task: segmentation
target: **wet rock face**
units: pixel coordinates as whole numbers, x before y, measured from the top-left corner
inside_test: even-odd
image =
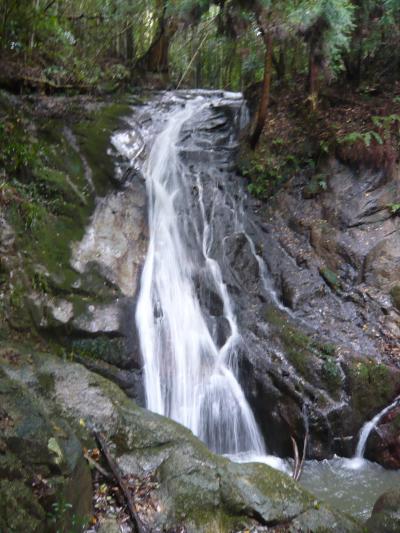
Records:
[[[250,357],[253,367],[245,379],[255,382],[259,392],[253,395],[254,404],[263,423],[272,425],[280,419],[282,427],[302,438],[300,405],[307,403],[311,435],[309,454],[320,458],[331,453],[352,454],[356,443],[354,439],[363,423],[392,401],[400,389],[400,374],[396,357],[400,328],[400,318],[396,298],[400,275],[398,254],[400,249],[399,232],[400,218],[392,216],[389,207],[399,190],[398,177],[388,180],[383,174],[366,171],[357,174],[332,159],[325,170],[328,190],[304,195],[309,184],[301,178],[294,179],[265,206],[253,204],[255,214],[254,237],[268,266],[278,298],[288,309],[282,313],[270,309],[266,318],[268,328],[262,328],[258,309],[246,319],[253,333],[265,347],[261,350],[280,365],[267,369],[259,354]],[[387,466],[398,464],[392,435],[395,431],[390,420],[374,437],[374,444],[367,448],[367,456]],[[264,376],[266,372],[272,377],[273,388]],[[265,405],[276,414],[265,414]]]
[[[184,127],[180,141],[182,158],[193,165],[193,186],[188,208],[194,220],[199,218],[199,194],[204,202],[206,218],[212,229],[209,245],[210,254],[221,266],[223,279],[233,300],[243,341],[238,360],[240,378],[270,450],[280,455],[291,454],[290,433],[301,441],[309,423],[310,437],[308,452],[309,457],[322,458],[335,453],[351,455],[355,448],[357,435],[363,423],[392,400],[400,388],[400,371],[393,365],[392,352],[399,334],[400,320],[396,298],[400,272],[398,261],[399,239],[399,217],[393,217],[388,207],[399,188],[398,179],[389,180],[382,174],[365,171],[359,175],[332,159],[325,170],[327,189],[311,190],[310,185],[302,176],[288,184],[265,206],[246,197],[241,180],[234,174],[235,138],[235,114],[232,106],[217,100],[212,108]],[[200,254],[197,260],[194,282],[206,319],[218,345],[222,345],[229,335],[229,326],[221,321],[221,302],[207,279],[203,279],[201,265],[204,259]],[[135,116],[139,127],[143,127],[143,137],[147,139],[162,127],[162,121],[148,120],[148,115],[161,116],[165,107],[176,105],[172,94],[169,103],[161,105],[157,98]]]
[[[118,287],[124,296],[134,296],[137,290],[139,269],[143,262],[147,247],[146,236],[146,222],[143,216],[146,200],[143,184],[136,179],[132,184],[128,184],[123,190],[111,194],[99,201],[83,239],[78,243],[74,243],[71,264],[78,272],[83,273],[95,263],[99,270],[108,281]]]

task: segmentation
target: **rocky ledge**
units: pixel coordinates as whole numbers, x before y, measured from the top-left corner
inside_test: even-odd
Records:
[[[95,448],[93,431],[101,432],[106,436],[107,444],[123,475],[140,481],[152,478],[151,490],[145,505],[139,507],[139,517],[146,531],[184,531],[188,533],[240,531],[254,527],[266,528],[270,531],[362,531],[355,521],[333,510],[303,489],[288,476],[262,464],[239,465],[214,455],[186,429],[170,420],[151,413],[139,407],[114,384],[82,366],[27,348],[22,350],[2,345],[0,355],[0,388],[1,402],[0,425],[0,466],[2,477],[0,488],[0,528],[5,531],[22,531],[31,532],[52,531],[56,527],[72,530],[90,515],[92,503],[91,471],[83,456],[83,448]]]

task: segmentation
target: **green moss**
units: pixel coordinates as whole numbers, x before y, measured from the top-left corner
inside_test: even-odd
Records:
[[[321,275],[329,286],[334,290],[336,291],[340,289],[341,287],[341,282],[339,278],[335,272],[326,267],[320,267],[319,271]]]
[[[304,334],[289,324],[285,315],[275,308],[271,306],[266,310],[265,317],[268,323],[280,329],[279,330],[279,337],[284,346],[286,355],[290,363],[305,377],[310,378],[313,372],[312,367],[312,355],[311,350],[312,346],[311,339],[308,335]]]
[[[97,194],[104,195],[110,188],[114,175],[114,168],[112,159],[108,154],[108,150],[111,146],[110,141],[110,137],[111,133],[121,126],[121,117],[126,116],[130,114],[130,109],[128,103],[119,103],[102,107],[89,120],[82,122],[74,128],[74,133],[77,135],[82,152],[93,171],[93,179]]]
[[[334,356],[336,352],[336,347],[334,344],[328,343],[322,343],[318,345],[318,346],[322,354],[328,356]]]
[[[268,323],[273,326],[278,337],[282,343],[288,360],[295,368],[299,373],[309,381],[325,388],[331,393],[333,397],[338,398],[342,387],[342,373],[335,356],[336,349],[335,345],[328,343],[322,343],[308,335],[300,331],[289,323],[287,317],[282,312],[271,306],[265,311],[265,317]]]
[[[307,199],[313,198],[319,194],[327,189],[327,184],[326,180],[327,176],[324,174],[315,174],[309,182],[305,187],[303,191],[303,197]]]
[[[41,392],[42,393],[44,397],[52,397],[52,396],[55,391],[55,383],[54,376],[50,374],[46,373],[38,373],[38,381]]]
[[[72,354],[84,357],[102,360],[114,365],[119,366],[124,363],[124,356],[126,352],[125,340],[122,338],[111,338],[107,336],[100,336],[93,338],[88,338],[72,340],[71,344]]]
[[[396,375],[392,374],[387,366],[368,359],[366,360],[353,360],[347,368],[347,372],[353,407],[361,416],[364,419],[371,415],[377,410],[383,407],[395,396],[396,390]]]
[[[335,396],[338,392],[342,384],[342,375],[337,363],[332,357],[327,357],[324,361],[322,365],[322,377],[327,386],[329,392]]]
[[[0,531],[16,533],[23,531],[27,533],[33,532],[38,533],[45,530],[44,525],[45,514],[43,509],[39,504],[33,493],[20,481],[11,481],[2,479],[0,482]]]
[[[391,289],[390,294],[393,300],[395,306],[400,312],[400,285],[396,285]]]

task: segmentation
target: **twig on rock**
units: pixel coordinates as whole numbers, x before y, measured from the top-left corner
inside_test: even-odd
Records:
[[[112,457],[106,443],[106,440],[103,434],[95,431],[94,435],[105,458],[111,471],[123,494],[127,505],[128,510],[134,526],[135,531],[138,533],[147,533],[146,530],[142,524],[137,512],[136,513],[134,502],[128,486],[122,475],[118,466]]]

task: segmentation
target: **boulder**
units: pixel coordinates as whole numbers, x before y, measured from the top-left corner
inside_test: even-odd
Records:
[[[381,495],[377,500],[373,508],[371,516],[367,522],[366,528],[369,533],[398,533],[400,530],[400,490],[391,490]]]
[[[80,365],[58,360],[48,355],[30,353],[31,365],[2,365],[14,387],[25,389],[26,382],[45,403],[56,407],[60,417],[57,424],[62,425],[65,420],[78,432],[82,442],[92,442],[94,429],[106,435],[108,448],[124,474],[144,481],[150,474],[155,481],[151,493],[151,506],[140,510],[140,517],[145,527],[154,531],[174,530],[182,528],[189,533],[237,531],[254,526],[292,526],[293,530],[310,528],[314,531],[332,531],[355,532],[359,530],[357,522],[335,511],[302,488],[287,475],[262,464],[236,464],[213,454],[187,429],[170,420],[140,408],[123,393],[117,386]],[[59,469],[64,457],[69,456],[61,442],[58,454],[50,451],[49,456]],[[44,391],[43,383],[51,384]]]
[[[0,486],[1,516],[0,520],[1,530],[8,531],[25,531],[25,523],[28,531],[45,531],[51,521],[55,527],[69,527],[73,520],[86,520],[91,513],[92,499],[91,475],[83,455],[81,444],[67,422],[51,411],[51,406],[35,396],[25,385],[12,379],[0,369],[0,441],[1,445],[0,460],[1,482]]]

